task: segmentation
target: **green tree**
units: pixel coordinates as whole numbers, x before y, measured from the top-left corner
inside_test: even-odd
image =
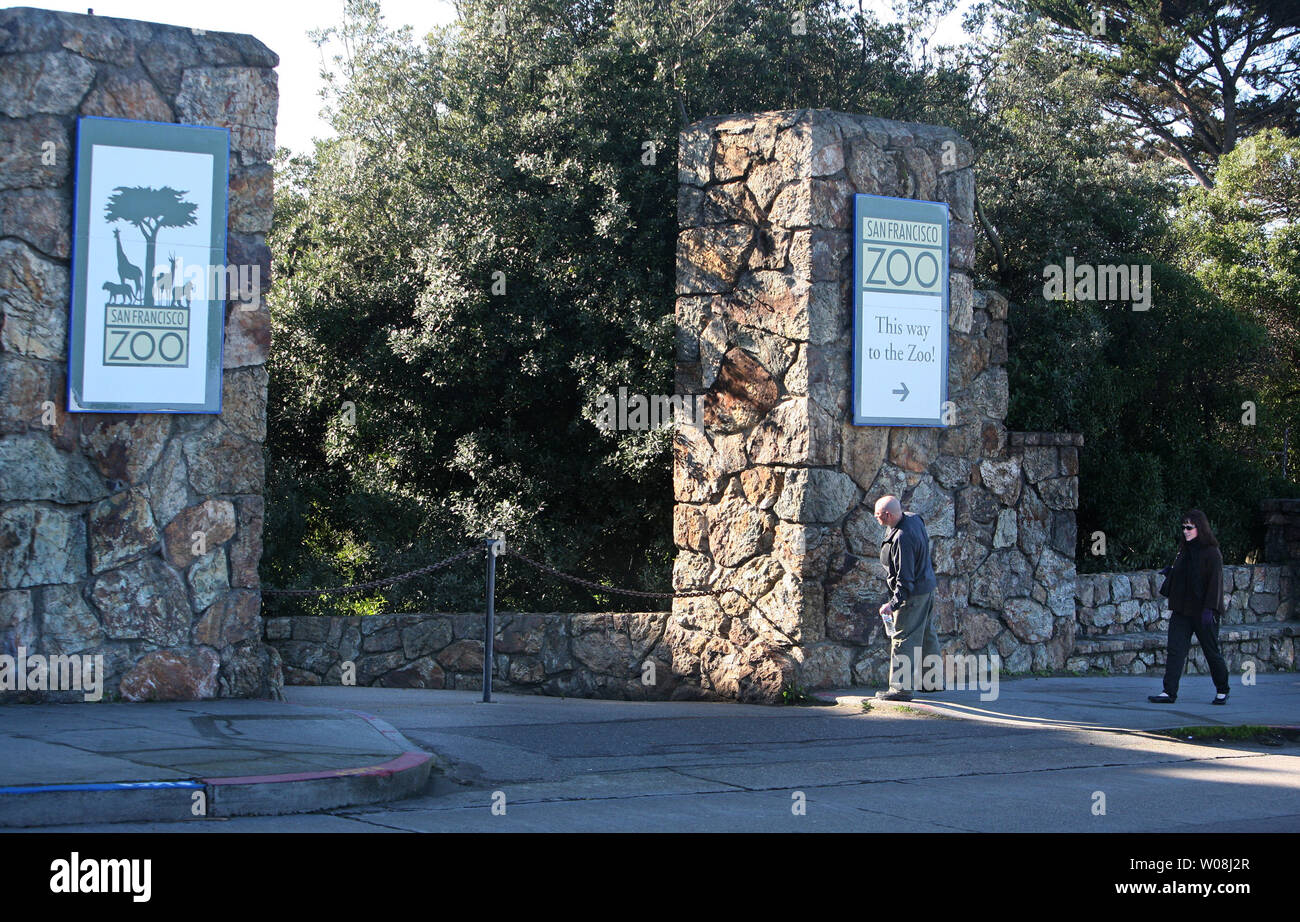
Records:
[[[1173,529],[1185,508],[1199,505],[1212,517],[1230,559],[1241,560],[1259,541],[1258,500],[1276,489],[1263,465],[1241,453],[1240,403],[1250,396],[1249,376],[1258,366],[1267,341],[1261,326],[1232,308],[1190,271],[1169,217],[1177,211],[1182,185],[1176,166],[1133,155],[1130,128],[1107,114],[1107,79],[1078,63],[1047,20],[986,10],[971,24],[987,31],[969,53],[979,78],[975,123],[964,127],[976,147],[976,188],[982,229],[977,272],[1011,298],[1009,361],[1010,399],[1008,425],[1016,429],[1081,431],[1086,439],[1080,462],[1079,566],[1100,570],[1165,564]],[[1045,300],[1044,268],[1062,265],[1067,256],[1084,265],[1149,265],[1154,286],[1151,310],[1134,312],[1130,303]],[[1108,554],[1102,559],[1086,553],[1095,530],[1107,534]]]
[[[1300,9],[1290,0],[1028,0],[1025,8],[1044,17],[1056,27],[1052,34],[1069,42],[1083,64],[1105,79],[1104,112],[1130,126],[1137,149],[1177,164],[1206,189],[1213,185],[1216,162],[1246,137],[1266,127],[1282,127],[1290,133],[1300,132]]]
[[[672,393],[677,132],[688,122],[712,114],[817,106],[955,126],[975,144],[981,227],[978,273],[1012,295],[1012,427],[1084,431],[1081,532],[1102,528],[1122,553],[1092,566],[1163,563],[1171,524],[1188,504],[1207,508],[1232,556],[1244,553],[1265,479],[1232,444],[1241,373],[1260,353],[1259,330],[1181,263],[1168,224],[1183,184],[1173,165],[1135,156],[1131,130],[1107,114],[1109,76],[1079,63],[1049,22],[985,11],[994,33],[970,53],[930,49],[919,39],[937,7],[910,3],[909,23],[889,25],[832,1],[568,0],[460,4],[458,22],[423,39],[385,27],[375,4],[353,0],[332,36],[342,44],[327,102],[339,138],[318,143],[311,157],[280,158],[272,245],[278,269],[273,293],[266,581],[276,585],[319,585],[389,574],[458,550],[469,537],[501,530],[511,544],[562,568],[641,588],[666,590],[671,566],[671,475],[667,432],[603,432],[594,425],[605,393]],[[1156,306],[1144,315],[1123,304],[1046,302],[1042,296],[1043,269],[1070,254],[1079,262],[1152,265]],[[465,569],[356,603],[352,610],[477,607],[482,574]],[[614,602],[541,579],[506,562],[499,583],[503,608],[569,611]]]
[[[144,238],[146,249],[143,287],[144,305],[154,305],[153,294],[157,233],[164,227],[183,227],[195,225],[197,205],[182,198],[187,192],[165,187],[158,189],[150,187],[116,187],[110,197],[105,210],[107,222],[125,221],[135,226]]]
[[[602,397],[625,385],[633,393],[672,394],[678,130],[688,121],[719,113],[820,105],[925,121],[943,101],[964,99],[965,76],[913,63],[905,29],[843,12],[832,2],[529,0],[519,3],[463,2],[458,23],[416,42],[410,32],[385,28],[375,4],[352,2],[333,36],[343,47],[328,102],[340,138],[320,143],[311,157],[281,160],[273,238],[275,261],[266,581],[285,586],[389,573],[463,546],[468,537],[502,530],[513,544],[564,569],[603,576],[618,585],[666,590],[672,563],[669,432],[603,432],[595,424]],[[590,607],[591,595],[518,572],[507,561],[500,583],[504,606],[536,609]],[[393,607],[478,605],[482,575],[472,572],[385,594]],[[340,408],[355,403],[355,421]]]
[[[1174,224],[1180,263],[1228,306],[1267,329],[1269,338],[1260,360],[1243,369],[1248,398],[1257,406],[1251,449],[1262,453],[1261,461],[1279,457],[1287,442],[1287,429],[1300,438],[1300,300],[1300,138],[1290,137],[1273,128],[1247,138],[1220,160],[1214,189],[1193,188],[1185,197]],[[1294,480],[1292,464],[1287,479]]]

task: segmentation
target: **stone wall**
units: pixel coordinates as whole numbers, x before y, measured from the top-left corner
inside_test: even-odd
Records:
[[[667,612],[615,614],[568,614],[498,613],[495,620],[493,688],[499,691],[638,700],[670,697],[681,687],[678,697],[692,696],[697,690],[682,686],[668,666],[668,651],[662,644]],[[452,689],[482,689],[484,613],[348,616],[293,616],[266,619],[266,636],[283,658],[286,683],[300,685],[343,684],[344,663],[351,663],[355,685]]]
[[[690,681],[672,667],[674,652],[667,640],[668,612],[609,614],[497,613],[494,643],[493,689],[504,692],[641,700],[713,698],[721,693]],[[351,663],[351,684],[364,686],[474,690],[482,689],[483,612],[366,616],[296,616],[267,618],[264,635],[283,660],[285,683],[293,685],[344,685],[344,664]],[[1124,674],[1161,673],[1165,662],[1167,613],[1157,591],[1162,577],[1155,571],[1081,574],[1069,581],[1078,620],[1060,636],[1073,637],[1064,662],[1050,669],[1078,673],[1101,672]],[[1253,662],[1259,670],[1294,669],[1299,622],[1290,619],[1295,610],[1290,568],[1271,566],[1225,566],[1226,614],[1219,641],[1232,670],[1239,673],[1244,662]],[[978,633],[987,618],[954,608],[952,620],[940,633],[974,651],[1007,649],[1002,627],[982,641]],[[1034,663],[1046,644],[1022,642],[1000,664],[1005,675],[1050,668]],[[1021,489],[1041,490],[1049,468],[1032,468]],[[1193,645],[1187,668],[1192,673],[1208,672],[1199,645]],[[1069,445],[1039,446],[1056,448],[1058,458],[1070,458]],[[1035,582],[1030,599],[1047,589]]]
[[[641,700],[712,698],[720,693],[689,681],[672,668],[673,649],[666,641],[668,612],[610,614],[498,613],[494,641],[494,690],[505,692]],[[292,685],[342,685],[344,664],[351,663],[352,685],[475,690],[482,689],[483,612],[446,614],[408,614],[359,617],[290,616],[266,619],[265,635],[283,659],[285,682]],[[1071,583],[1078,616],[1065,662],[1053,671],[1138,674],[1163,671],[1168,617],[1157,591],[1162,577],[1150,570],[1118,574],[1080,574]],[[1227,612],[1219,641],[1233,672],[1252,661],[1260,671],[1294,668],[1299,622],[1290,619],[1294,612],[1290,569],[1282,566],[1225,566]],[[976,631],[987,622],[962,614],[942,634],[965,641],[967,649],[991,651],[1007,640],[998,633],[981,643]],[[1037,668],[1034,657],[1046,644],[1023,643],[1001,663],[1005,674],[1029,673]],[[1208,672],[1199,645],[1193,645],[1187,669],[1195,674]],[[1033,473],[1021,489],[1040,489],[1044,477]]]
[[[1076,672],[1092,670],[1137,674],[1163,670],[1167,645],[1168,615],[1166,600],[1157,593],[1164,577],[1155,569],[1120,573],[1079,574],[1076,584],[1078,627],[1074,650],[1065,667]],[[1224,565],[1224,609],[1219,642],[1231,669],[1238,671],[1244,662],[1253,661],[1259,669],[1295,669],[1295,638],[1300,632],[1300,622],[1291,620],[1295,613],[1293,572],[1288,565]],[[1194,673],[1208,672],[1199,643],[1193,644],[1188,667]]]
[[[971,279],[975,239],[970,145],[950,130],[819,110],[801,110],[707,119],[681,133],[677,294],[677,390],[705,400],[704,427],[679,427],[675,440],[675,587],[718,589],[720,596],[677,600],[665,634],[674,672],[685,682],[729,698],[771,701],[791,682],[810,687],[872,684],[885,678],[887,657],[876,610],[887,594],[877,553],[883,532],[873,517],[874,500],[892,492],[928,523],[938,578],[937,617],[946,652],[997,649],[1010,665],[1062,669],[1074,641],[1073,556],[1079,436],[1027,434],[1010,445],[1004,421],[1007,409],[1007,301],[995,293],[974,291]],[[851,425],[851,217],[854,192],[948,202],[950,209],[949,399],[956,405],[956,423],[943,429]]]
[[[227,311],[221,415],[65,414],[76,117],[99,116],[226,127],[231,131],[228,263],[259,267],[263,290],[270,285],[270,255],[264,239],[270,228],[278,58],[252,36],[207,32],[125,20],[17,8],[0,11],[0,403],[0,652],[103,654],[107,673],[104,697],[132,699],[274,695],[281,685],[278,655],[261,641],[258,565],[262,551],[263,488],[269,318],[265,308]],[[194,532],[205,535],[206,554],[193,553]]]

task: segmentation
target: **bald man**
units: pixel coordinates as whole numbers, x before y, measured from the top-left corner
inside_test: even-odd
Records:
[[[929,537],[920,515],[903,511],[899,499],[892,495],[884,495],[875,503],[875,518],[888,530],[880,551],[881,562],[886,571],[891,598],[879,608],[881,615],[893,615],[894,627],[891,637],[890,687],[875,696],[885,700],[911,701],[911,689],[921,684],[919,680],[927,657],[940,655],[938,639],[933,626],[933,595],[937,584],[931,560]],[[942,689],[922,687],[921,691],[938,691]]]

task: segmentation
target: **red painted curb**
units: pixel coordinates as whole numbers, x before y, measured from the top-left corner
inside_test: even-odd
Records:
[[[418,766],[431,759],[431,754],[421,751],[407,751],[393,759],[374,765],[355,768],[257,776],[245,776],[199,779],[208,784],[222,785],[294,782],[358,776],[390,776]],[[352,709],[330,708],[359,716],[389,741],[410,744],[400,732],[376,716]],[[312,706],[290,705],[306,709]]]

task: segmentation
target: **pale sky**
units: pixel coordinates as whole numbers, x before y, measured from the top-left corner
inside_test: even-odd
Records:
[[[243,32],[254,35],[280,56],[278,75],[280,98],[276,143],[299,152],[310,152],[312,138],[332,136],[331,128],[320,118],[320,72],[323,61],[334,53],[328,46],[321,50],[306,36],[309,31],[337,24],[342,18],[343,0],[304,2],[300,0],[228,0],[199,4],[162,0],[83,0],[77,3],[36,1],[17,5],[81,13],[92,7],[96,15],[157,22],[214,31]],[[418,40],[432,28],[455,20],[455,11],[450,0],[379,0],[388,26],[411,25]],[[965,38],[960,28],[960,13],[972,0],[961,0],[958,10],[944,19],[935,39],[941,43],[958,44]],[[893,19],[887,0],[872,0],[866,5],[887,22]]]
[[[276,143],[299,152],[310,152],[312,138],[331,136],[333,132],[319,116],[322,101],[319,96],[322,52],[306,35],[310,31],[340,23],[344,6],[342,0],[306,2],[299,0],[222,0],[206,3],[187,3],[170,0],[84,0],[77,3],[36,1],[17,5],[79,13],[94,9],[95,15],[155,22],[214,31],[251,33],[279,55],[278,82],[280,96]],[[433,27],[453,20],[456,14],[450,0],[381,0],[381,8],[390,27],[410,24],[419,40]],[[326,47],[325,59],[334,53]]]

